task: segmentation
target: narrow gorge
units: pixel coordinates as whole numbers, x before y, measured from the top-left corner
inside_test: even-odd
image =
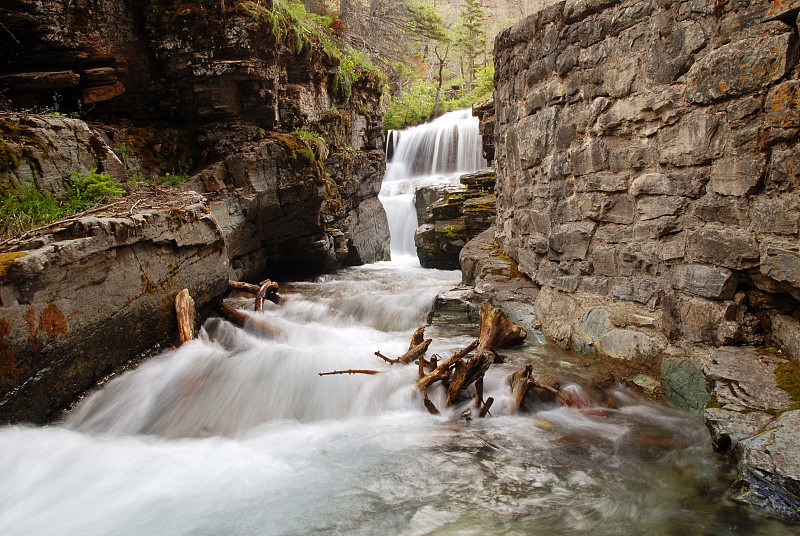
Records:
[[[537,12],[499,33],[494,42],[494,97],[405,130],[383,130],[391,81],[353,50],[295,17],[300,5],[275,1],[9,0],[0,7],[0,194],[8,198],[41,191],[65,204],[80,177],[109,177],[124,186],[124,196],[0,241],[0,515],[2,534],[633,534],[793,534],[800,519],[800,151],[800,3],[789,1],[544,0]],[[517,346],[477,353],[488,361],[479,380],[451,393],[450,382],[468,366],[458,353],[487,338],[480,311],[486,302],[502,310],[526,338]],[[185,288],[196,306],[195,339],[179,343],[176,297]],[[232,282],[258,283],[268,278],[280,286],[274,303],[241,291]],[[408,364],[389,358],[412,352],[418,334],[426,347]],[[440,384],[419,384],[443,366]],[[518,396],[524,372],[534,387]],[[224,308],[238,311],[239,322],[225,320]]]

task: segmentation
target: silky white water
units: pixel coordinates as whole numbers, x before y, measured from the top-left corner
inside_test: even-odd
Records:
[[[619,384],[592,390],[590,380],[608,377],[598,365],[532,340],[506,353],[507,363],[493,365],[485,379],[485,395],[496,398],[489,418],[466,420],[459,416],[471,407],[469,400],[447,409],[439,387],[429,394],[444,415],[428,415],[414,386],[417,366],[389,365],[374,355],[375,350],[393,358],[407,351],[412,330],[423,324],[436,294],[459,283],[460,273],[421,269],[412,257],[401,255],[396,261],[349,269],[309,282],[281,285],[287,303],[253,314],[277,329],[269,338],[216,319],[207,321],[199,339],[164,353],[111,380],[86,398],[59,423],[46,427],[0,426],[0,534],[5,536],[90,535],[448,535],[791,534],[789,526],[765,519],[724,498],[732,476],[725,462],[711,453],[709,437],[700,418],[640,400]],[[508,375],[527,364],[558,376],[564,389],[596,401],[602,407],[587,411],[540,404],[527,413],[509,415]],[[428,353],[448,356],[478,335],[474,326],[433,325],[425,333],[435,339]],[[318,376],[318,372],[374,368],[378,375]],[[240,300],[234,304],[252,311],[252,300]]]
[[[414,231],[419,224],[414,206],[414,191],[423,186],[456,186],[460,175],[479,170],[487,165],[482,155],[481,140],[478,130],[478,118],[472,116],[471,110],[460,110],[445,114],[431,122],[398,132],[393,131],[387,139],[387,153],[392,155],[387,164],[386,172],[379,198],[383,204],[389,220],[392,258],[402,256],[416,258],[416,250],[414,244]]]

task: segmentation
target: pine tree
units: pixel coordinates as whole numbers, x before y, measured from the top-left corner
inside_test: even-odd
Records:
[[[481,0],[467,0],[460,14],[457,35],[457,45],[462,54],[462,60],[466,60],[467,64],[466,81],[466,86],[470,87],[476,79],[476,60],[485,52],[487,37],[483,25],[486,17]]]

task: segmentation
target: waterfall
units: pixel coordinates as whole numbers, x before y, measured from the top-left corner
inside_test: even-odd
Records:
[[[199,337],[112,377],[52,426],[0,426],[0,533],[4,536],[94,536],[294,535],[555,534],[763,534],[789,536],[797,529],[749,513],[744,507],[726,500],[725,462],[713,454],[702,418],[643,401],[621,386],[607,386],[610,376],[599,363],[534,342],[503,351],[504,363],[493,364],[484,377],[483,394],[494,399],[490,416],[477,419],[471,396],[448,408],[440,383],[425,393],[443,414],[434,417],[425,410],[417,365],[388,364],[375,356],[376,350],[392,358],[406,353],[413,330],[424,323],[436,295],[460,283],[460,274],[394,261],[347,269],[309,281],[281,284],[285,302],[254,313],[253,299],[227,301],[272,327],[269,334],[239,328],[217,317],[205,321]],[[389,170],[385,187],[408,180],[411,197],[416,180],[440,174],[446,178],[479,166],[475,144],[462,151],[461,144],[468,136],[456,114],[390,137],[394,153],[392,164],[421,172],[404,179]],[[583,411],[550,403],[532,404],[528,412],[511,413],[510,376],[527,365],[557,377],[564,391],[576,397],[590,396],[603,406]],[[427,355],[449,356],[475,339],[477,327],[434,324],[424,334],[433,340]],[[319,371],[371,369],[378,374],[318,376]],[[437,163],[428,165],[414,161],[412,144]]]
[[[470,109],[449,112],[431,122],[401,131],[390,131],[387,137],[386,151],[387,155],[387,167],[380,195],[380,199],[386,211],[390,229],[392,258],[417,258],[414,243],[414,232],[419,224],[414,206],[414,194],[419,187],[427,185],[456,185],[460,175],[476,171],[487,165],[483,156],[478,117],[473,117]]]

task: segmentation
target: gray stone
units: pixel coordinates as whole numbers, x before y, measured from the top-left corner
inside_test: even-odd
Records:
[[[800,218],[800,204],[795,194],[780,198],[758,198],[754,200],[752,209],[753,215],[753,228],[755,232],[791,235],[796,236],[799,230]]]
[[[771,126],[781,128],[796,128],[800,127],[800,102],[798,102],[798,96],[800,96],[800,80],[789,80],[771,88],[767,95],[765,104],[766,118],[767,123]]]
[[[736,343],[741,339],[741,327],[736,321],[736,315],[737,309],[735,303],[712,301],[699,298],[692,298],[681,301],[677,313],[680,320],[680,329],[683,337],[692,342],[718,346]]]
[[[640,220],[651,220],[665,216],[681,214],[688,203],[686,199],[680,197],[664,196],[644,196],[637,199],[636,207]]]
[[[691,411],[700,412],[704,409],[709,398],[709,394],[706,388],[702,368],[702,364],[691,358],[666,357],[662,360],[661,369],[661,384],[664,390],[664,399],[673,406]]]
[[[612,329],[594,344],[597,350],[609,357],[643,364],[651,364],[666,346],[666,342],[638,331],[621,329]]]
[[[744,196],[757,192],[763,178],[766,162],[766,155],[760,154],[755,156],[738,156],[720,159],[713,163],[711,175],[711,191],[721,195]]]
[[[730,196],[720,197],[712,195],[707,195],[697,201],[694,205],[694,214],[701,220],[707,222],[711,222],[740,225],[746,222],[748,218],[748,200]]]
[[[439,294],[436,298],[430,315],[428,321],[433,323],[456,324],[469,324],[480,322],[480,305],[485,298],[476,293],[473,288],[465,287],[459,287]]]
[[[740,270],[759,266],[760,257],[758,245],[755,239],[750,233],[736,230],[701,229],[696,231],[689,232],[688,236],[689,254],[690,258],[698,262],[719,265],[731,269]]]
[[[671,272],[672,284],[673,288],[686,291],[706,298],[727,300],[732,299],[737,287],[737,276],[729,270],[715,266],[691,264],[690,265],[676,266]]]
[[[791,522],[800,522],[800,458],[797,454],[800,447],[800,409],[785,413],[772,422],[764,432],[742,441],[739,445],[739,476],[733,487],[733,495],[736,500],[750,504],[771,515]]]
[[[606,309],[590,309],[582,315],[578,323],[577,328],[582,332],[592,339],[599,339],[604,335],[611,325],[611,315]]]
[[[618,300],[635,302],[643,305],[651,311],[655,309],[659,302],[661,297],[662,286],[660,282],[653,280],[627,277],[629,278],[616,278],[611,289],[611,294],[614,299]]]
[[[558,262],[542,261],[539,265],[536,275],[535,282],[541,285],[545,285],[574,294],[577,289],[581,280],[580,276],[576,274],[564,274],[561,270]]]
[[[554,141],[555,125],[557,114],[557,108],[550,107],[532,116],[527,117],[520,121],[518,128],[519,136],[519,154],[523,167],[530,167],[540,163],[552,149]]]
[[[728,98],[735,97],[768,86],[783,77],[792,65],[791,46],[793,37],[789,32],[782,35],[740,40],[723,46],[713,51],[693,65],[686,77],[686,99],[691,103],[706,104]]]
[[[787,356],[794,359],[800,359],[800,322],[789,316],[783,315],[777,315],[772,319],[771,330],[771,337],[776,346]]]
[[[787,283],[793,287],[800,288],[800,253],[795,249],[790,250],[768,245],[764,249],[764,254],[761,260],[760,272],[774,280]]]
[[[766,353],[760,353],[752,347],[722,347],[717,350],[702,367],[707,384],[711,387],[721,408],[743,412],[750,410],[769,412],[784,410],[792,404],[789,394],[779,388],[775,382],[775,368],[786,360]]]
[[[635,211],[633,198],[624,194],[589,193],[581,195],[579,203],[580,211],[583,218],[601,222],[624,224],[629,224],[633,222],[635,215]]]
[[[589,222],[579,222],[577,223],[568,223],[554,227],[549,239],[550,255],[551,259],[566,260],[580,260],[585,259],[594,230],[596,226]]]
[[[682,117],[678,123],[673,126],[665,127],[659,130],[657,137],[661,163],[680,167],[685,166],[704,164],[722,155],[722,139],[719,132],[720,118],[716,115],[710,114],[697,110],[693,110]]]

